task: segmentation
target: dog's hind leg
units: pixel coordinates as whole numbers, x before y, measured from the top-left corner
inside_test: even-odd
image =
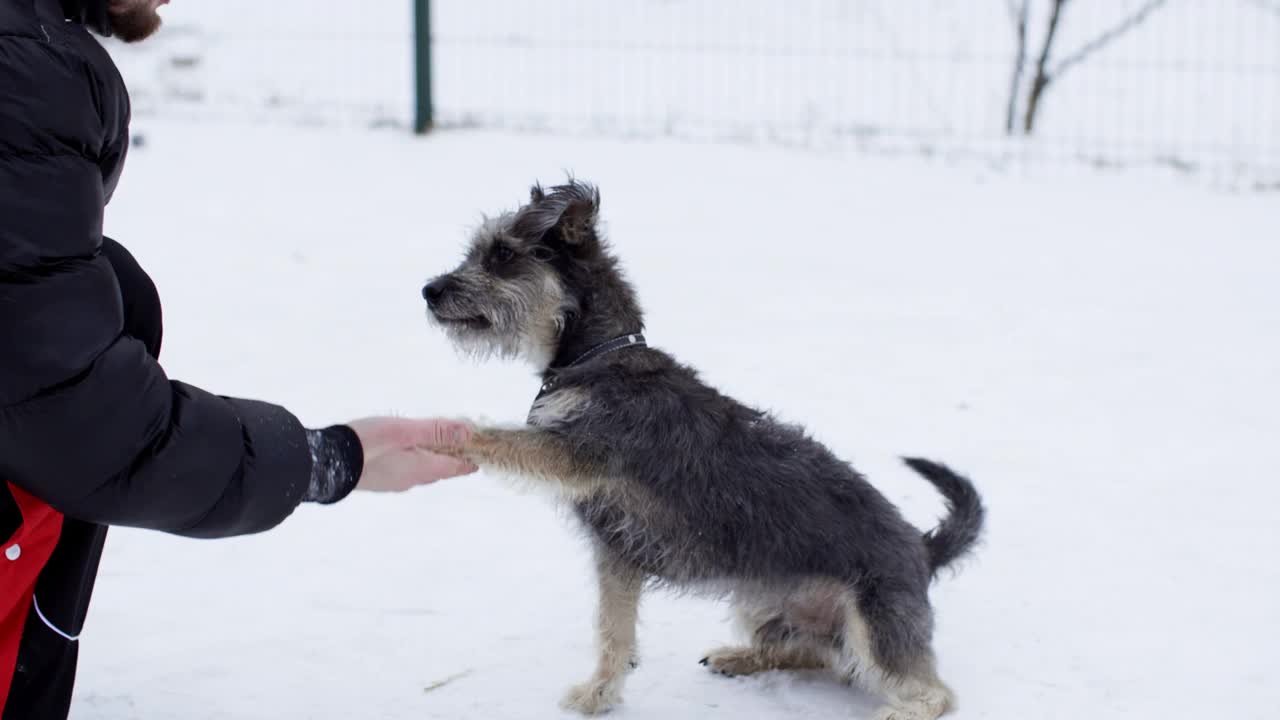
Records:
[[[602,547],[597,547],[595,552],[600,594],[597,620],[598,654],[597,667],[589,680],[570,689],[562,702],[563,707],[590,715],[606,712],[620,702],[626,674],[635,662],[638,607],[644,580],[643,574],[612,557]]]
[[[874,714],[874,720],[935,720],[955,707],[954,694],[937,676],[933,652],[929,645],[931,625],[927,600],[896,595],[891,603],[881,600],[879,594],[863,592],[860,597],[851,592],[847,609],[844,647],[837,670],[843,675],[883,694],[888,702]]]
[[[838,629],[842,627],[843,589],[825,581],[806,583],[798,590],[789,590],[780,596],[748,597],[741,598],[736,608],[738,626],[750,639],[749,645],[724,647],[709,652],[700,662],[714,672],[728,676],[747,675],[774,670],[813,670],[827,668],[835,657],[839,644]]]
[[[830,648],[822,648],[817,640],[788,624],[782,616],[775,616],[750,630],[752,641],[748,646],[727,646],[710,651],[700,662],[713,672],[731,677],[776,670],[815,670],[827,667],[832,653]],[[748,623],[751,613],[740,612],[740,622]]]
[[[727,646],[710,651],[700,662],[713,672],[730,677],[776,670],[817,670],[827,667],[827,660],[824,653],[812,647],[800,646]]]

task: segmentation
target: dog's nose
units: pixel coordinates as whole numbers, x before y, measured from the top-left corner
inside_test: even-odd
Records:
[[[427,302],[430,307],[434,307],[449,289],[451,282],[448,276],[443,276],[433,280],[424,287],[422,293],[423,297]]]

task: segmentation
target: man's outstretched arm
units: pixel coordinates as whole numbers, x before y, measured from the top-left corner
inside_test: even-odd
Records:
[[[0,481],[12,482],[71,517],[99,523],[150,528],[193,537],[217,537],[257,532],[277,525],[309,494],[315,462],[307,431],[290,412],[273,404],[221,396],[168,378],[142,340],[125,332],[125,303],[116,270],[103,252],[102,224],[105,190],[98,158],[114,149],[94,146],[108,120],[84,109],[96,107],[94,79],[80,70],[77,58],[36,38],[5,37],[0,47],[11,61],[0,75],[0,246]],[[390,452],[380,445],[374,458],[399,458],[409,451]],[[376,481],[388,471],[375,469],[365,480]],[[358,472],[366,475],[371,467],[367,456]]]

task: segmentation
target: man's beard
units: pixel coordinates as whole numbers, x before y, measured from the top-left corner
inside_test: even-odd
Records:
[[[114,36],[127,43],[137,42],[148,38],[160,28],[162,21],[160,15],[145,2],[138,2],[130,3],[121,9],[119,0],[111,0],[108,11],[109,23]]]

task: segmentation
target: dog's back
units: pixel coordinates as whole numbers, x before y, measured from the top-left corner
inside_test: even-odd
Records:
[[[932,569],[923,534],[904,520],[896,508],[851,467],[795,425],[784,424],[709,387],[692,371],[661,351],[648,349],[618,354],[589,366],[560,374],[558,390],[578,397],[577,411],[564,414],[553,430],[568,436],[585,453],[597,455],[608,472],[601,492],[578,503],[579,514],[600,540],[664,581],[686,584],[732,576],[781,581],[816,576],[833,577],[855,584],[869,572],[919,591],[926,587]]]

